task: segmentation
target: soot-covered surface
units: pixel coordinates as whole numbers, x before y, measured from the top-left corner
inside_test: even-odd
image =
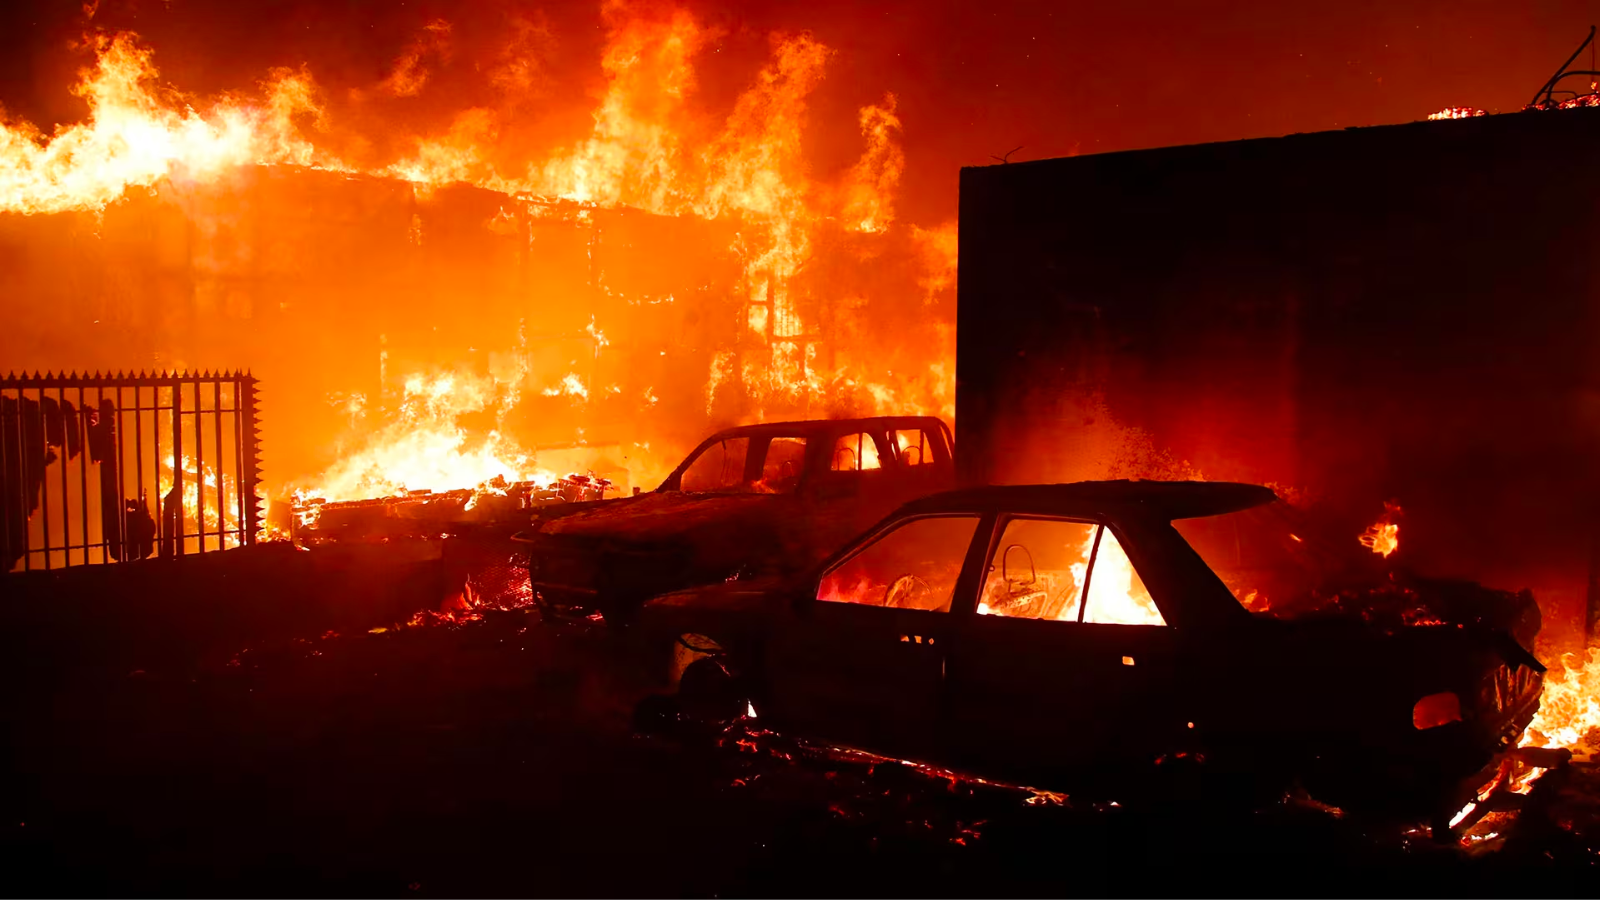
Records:
[[[125,671],[27,669],[31,683],[10,685],[9,755],[0,798],[9,893],[56,895],[1025,895],[1181,893],[1592,894],[1600,843],[1600,777],[1579,766],[1547,778],[1528,811],[1495,817],[1474,831],[1498,836],[1453,847],[1434,847],[1422,831],[1372,826],[1287,797],[1254,804],[1175,796],[1167,809],[1134,810],[943,779],[897,765],[817,757],[784,738],[745,727],[716,744],[635,738],[627,727],[636,682],[625,655],[606,635],[585,627],[543,625],[534,613],[510,612],[463,624],[435,624],[268,643]]]

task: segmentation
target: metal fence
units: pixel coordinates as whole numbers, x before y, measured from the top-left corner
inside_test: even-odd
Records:
[[[213,374],[91,375],[9,375],[0,380],[0,568],[0,572],[38,570],[217,551],[254,543],[261,516],[256,379],[238,372]]]

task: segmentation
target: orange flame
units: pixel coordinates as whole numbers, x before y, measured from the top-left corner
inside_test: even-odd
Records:
[[[1398,536],[1399,526],[1391,520],[1401,513],[1401,508],[1396,501],[1385,501],[1385,513],[1380,519],[1366,530],[1358,539],[1361,544],[1377,554],[1387,558],[1399,548]]]
[[[1563,747],[1593,751],[1600,748],[1600,698],[1600,648],[1590,648],[1581,662],[1570,655],[1563,657],[1564,671],[1559,678],[1546,677],[1539,708],[1522,741],[1522,745]]]
[[[718,127],[703,128],[686,106],[696,84],[695,60],[712,35],[685,9],[638,9],[608,0],[601,11],[608,30],[601,66],[606,80],[589,137],[550,159],[508,163],[497,154],[509,116],[481,106],[459,110],[445,131],[404,141],[399,158],[358,165],[318,144],[328,132],[327,114],[308,68],[273,70],[254,99],[227,95],[207,105],[161,85],[150,52],[132,33],[89,37],[96,59],[73,90],[89,103],[87,120],[46,135],[26,122],[0,121],[0,211],[33,214],[102,209],[133,188],[216,180],[247,165],[297,165],[405,179],[422,191],[460,181],[498,191],[738,221],[746,322],[759,341],[741,341],[737,351],[715,349],[705,384],[709,412],[720,385],[734,384],[755,402],[747,418],[764,418],[768,405],[884,413],[934,413],[953,420],[953,326],[929,324],[938,341],[889,350],[840,345],[820,354],[815,325],[804,316],[795,279],[813,258],[824,223],[867,234],[896,228],[893,200],[905,163],[896,100],[892,93],[858,111],[864,151],[835,184],[817,184],[809,176],[801,145],[810,100],[835,52],[807,34],[773,36],[771,56]],[[372,433],[312,491],[331,500],[400,487],[467,488],[487,477],[528,475],[527,455],[497,432],[471,449],[459,429],[434,416],[424,424],[395,409],[393,420],[356,416]],[[436,74],[452,53],[452,26],[431,21],[364,96],[413,97],[437,88]],[[954,223],[926,230],[912,226],[907,234],[916,248],[914,282],[928,306],[954,286],[956,236]],[[538,82],[532,51],[545,34],[541,25],[517,18],[499,56],[483,61],[485,77],[505,97]],[[587,384],[574,373],[558,385],[531,387],[583,401],[594,391],[617,392],[617,387]],[[461,402],[471,405],[475,394],[457,379]],[[502,384],[501,414],[511,390]]]
[[[31,214],[103,208],[130,187],[149,186],[162,178],[213,178],[232,168],[251,163],[325,164],[313,146],[299,138],[291,117],[298,114],[321,115],[308,74],[280,68],[265,85],[267,100],[260,106],[224,99],[203,116],[186,107],[180,113],[158,97],[153,86],[157,73],[146,50],[130,34],[90,38],[98,56],[95,68],[83,71],[73,93],[88,101],[89,121],[61,128],[46,140],[30,123],[0,123],[0,210]]]
[[[378,414],[384,419],[368,429],[365,404],[353,405],[353,414],[363,427],[360,443],[346,453],[311,486],[296,493],[299,499],[353,500],[400,494],[408,490],[444,490],[481,485],[498,478],[508,482],[558,480],[555,474],[536,467],[533,455],[505,436],[498,425],[480,440],[474,442],[456,420],[463,414],[492,410],[499,420],[520,398],[516,388],[491,376],[476,378],[463,373],[449,372],[429,377],[415,374],[406,380],[402,399],[394,411]]]

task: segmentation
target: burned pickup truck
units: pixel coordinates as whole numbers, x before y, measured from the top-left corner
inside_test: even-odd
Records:
[[[535,513],[534,528],[514,537],[526,547],[530,580],[537,602],[551,615],[600,615],[610,624],[623,626],[649,597],[695,585],[726,582],[804,569],[907,500],[947,488],[953,479],[952,439],[946,425],[934,417],[877,417],[761,424],[724,430],[703,441],[653,492],[629,497],[548,507]]]
[[[1036,787],[1129,799],[1197,761],[1253,784],[1300,781],[1325,803],[1431,817],[1442,835],[1472,794],[1504,774],[1538,705],[1543,668],[1511,633],[1531,634],[1523,595],[1499,594],[1500,603],[1456,603],[1382,623],[1342,614],[1285,617],[1247,609],[1269,587],[1288,605],[1302,538],[1257,513],[1276,502],[1268,488],[1226,483],[1094,482],[962,489],[912,501],[804,575],[713,585],[659,597],[643,607],[635,634],[655,646],[679,690],[641,702],[641,724],[689,716],[722,719],[755,713],[763,728]],[[1283,575],[1246,590],[1243,581],[1275,571]],[[1426,585],[1409,595],[1428,607]]]

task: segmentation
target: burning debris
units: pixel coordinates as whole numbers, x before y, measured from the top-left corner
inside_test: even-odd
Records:
[[[329,501],[320,497],[297,498],[293,511],[297,538],[308,544],[354,540],[387,540],[403,537],[425,539],[446,537],[449,533],[474,524],[523,522],[518,514],[556,504],[588,503],[604,499],[613,488],[612,482],[592,474],[573,474],[553,480],[509,482],[498,476],[471,489],[436,492],[424,489],[369,500]]]
[[[1360,543],[1376,554],[1387,558],[1399,548],[1399,525],[1393,520],[1401,514],[1401,508],[1397,501],[1386,501],[1384,516],[1360,536]]]

